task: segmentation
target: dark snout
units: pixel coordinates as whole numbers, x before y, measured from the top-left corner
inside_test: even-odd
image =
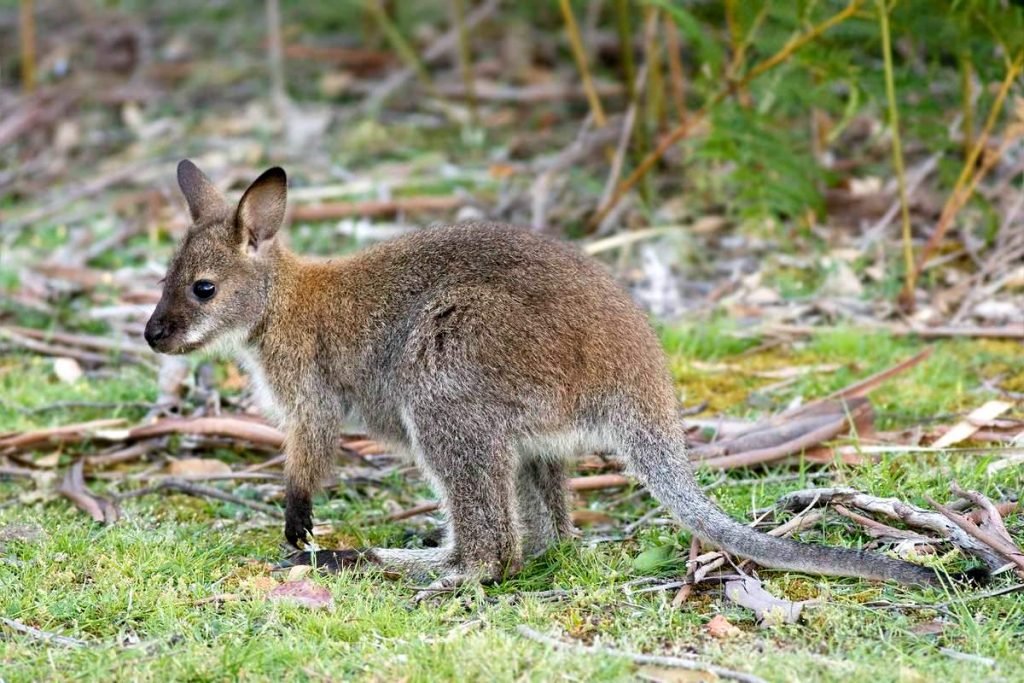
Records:
[[[174,331],[167,320],[155,312],[150,318],[147,323],[144,332],[144,338],[151,348],[159,352],[166,352],[167,349],[164,343],[171,337]]]

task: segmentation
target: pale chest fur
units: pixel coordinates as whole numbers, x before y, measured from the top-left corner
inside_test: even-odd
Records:
[[[235,357],[249,376],[250,387],[254,400],[264,416],[280,427],[284,425],[285,414],[256,353],[250,349],[243,347],[236,351]]]
[[[254,400],[264,416],[279,427],[284,427],[285,417],[279,398],[275,393],[257,353],[245,343],[244,334],[240,332],[235,334],[226,335],[218,339],[216,343],[216,350],[227,356],[234,358],[249,377],[250,389]]]

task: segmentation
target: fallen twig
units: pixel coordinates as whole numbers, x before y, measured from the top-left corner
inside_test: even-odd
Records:
[[[965,552],[979,557],[993,570],[1005,565],[1005,559],[986,544],[973,537],[941,514],[921,509],[894,498],[880,498],[846,487],[807,489],[790,493],[779,499],[777,506],[783,509],[802,509],[811,504],[822,506],[832,503],[840,503],[848,507],[855,508],[901,521],[909,526],[930,531],[949,541]]]
[[[18,621],[4,617],[0,617],[0,623],[16,632],[21,633],[35,639],[44,641],[48,643],[69,647],[83,647],[89,645],[86,641],[45,631],[22,623]]]
[[[416,212],[451,211],[466,204],[468,200],[457,196],[441,196],[428,195],[416,197],[400,197],[388,200],[341,201],[294,207],[291,218],[296,221],[326,221],[349,217],[375,217]]]
[[[517,628],[517,632],[523,637],[556,649],[571,650],[586,653],[626,658],[638,664],[655,665],[711,673],[723,679],[741,681],[745,683],[767,683],[764,679],[752,674],[732,670],[694,659],[686,659],[678,657],[639,654],[593,645],[587,645],[576,642],[567,642],[541,633],[521,623]]]
[[[116,502],[91,493],[85,485],[83,471],[84,462],[78,459],[68,470],[57,491],[98,522],[106,524],[112,524],[120,518],[120,511]]]
[[[983,528],[969,519],[946,506],[936,502],[926,495],[925,498],[932,506],[964,532],[993,550],[1006,560],[1016,565],[1018,575],[1024,578],[1024,553],[1010,539],[1001,519],[991,521],[992,530]],[[990,508],[997,518],[999,514]],[[975,496],[981,496],[973,492],[969,492]],[[960,492],[964,495],[970,495],[966,492]]]
[[[125,424],[125,419],[102,419],[57,427],[34,430],[17,434],[0,439],[0,450],[13,449],[24,449],[47,443],[57,443],[69,441],[80,441],[97,430],[115,427]]]

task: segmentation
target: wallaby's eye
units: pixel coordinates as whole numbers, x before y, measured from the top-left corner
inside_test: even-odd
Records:
[[[194,295],[201,301],[208,301],[216,294],[216,285],[212,282],[208,280],[198,280],[193,284],[192,289]]]

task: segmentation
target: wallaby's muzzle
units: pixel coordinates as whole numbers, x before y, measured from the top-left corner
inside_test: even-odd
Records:
[[[169,352],[167,341],[172,337],[173,330],[169,323],[161,317],[154,313],[147,322],[144,332],[144,338],[153,350],[160,352]]]

